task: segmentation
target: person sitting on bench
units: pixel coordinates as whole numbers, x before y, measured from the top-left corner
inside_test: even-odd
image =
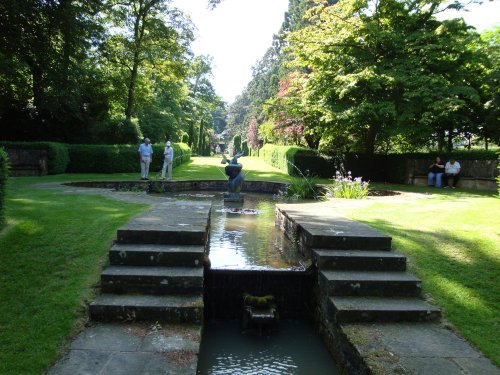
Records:
[[[449,187],[456,188],[459,178],[461,165],[453,158],[450,158],[450,161],[446,163],[445,168],[445,182],[446,186],[444,187]]]

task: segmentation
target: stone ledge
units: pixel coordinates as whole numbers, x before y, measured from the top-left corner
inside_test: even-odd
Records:
[[[498,184],[494,178],[474,177],[463,177],[461,176],[458,182],[457,187],[462,188],[482,190],[489,190],[496,191],[498,188]],[[427,186],[427,175],[415,175],[410,177],[410,184],[417,186]]]

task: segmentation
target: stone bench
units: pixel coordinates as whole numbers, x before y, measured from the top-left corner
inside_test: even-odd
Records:
[[[47,150],[39,149],[29,149],[7,148],[6,150],[8,154],[10,162],[10,176],[18,177],[21,176],[39,176],[46,175],[48,170],[47,166],[48,158]]]
[[[457,187],[462,188],[484,190],[489,190],[496,191],[498,188],[498,184],[494,178],[475,177],[465,176],[461,176],[458,182]],[[427,186],[427,175],[415,175],[410,177],[411,185],[420,186]],[[443,187],[444,185],[444,178],[443,180]]]

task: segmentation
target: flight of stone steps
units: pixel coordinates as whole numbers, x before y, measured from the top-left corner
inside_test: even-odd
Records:
[[[171,202],[167,205],[161,205],[134,219],[118,230],[116,242],[109,251],[109,265],[101,274],[101,293],[89,307],[91,319],[105,321],[149,320],[170,323],[201,323],[203,318],[203,259],[205,255],[209,232],[210,204],[197,202]]]
[[[440,310],[424,301],[421,297],[421,281],[413,275],[406,271],[406,257],[391,251],[391,238],[383,235],[364,225],[356,222],[350,222],[347,227],[351,227],[353,233],[359,233],[361,238],[356,241],[356,236],[350,236],[348,241],[339,241],[340,237],[345,237],[347,232],[343,230],[334,241],[329,241],[325,238],[321,241],[322,247],[313,249],[313,259],[319,271],[318,280],[323,294],[327,299],[326,303],[330,315],[339,323],[382,321],[420,321],[436,319],[440,317]],[[333,248],[327,248],[327,244],[331,244]]]

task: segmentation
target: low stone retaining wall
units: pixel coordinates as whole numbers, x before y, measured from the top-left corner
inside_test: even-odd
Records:
[[[145,190],[152,193],[179,192],[184,191],[227,191],[227,181],[223,180],[182,180],[170,181],[152,180],[150,181],[84,181],[67,183],[64,185],[72,186],[121,190]],[[284,189],[286,184],[277,182],[261,181],[245,181],[242,188],[242,192],[253,192],[275,194]]]
[[[212,319],[241,319],[243,311],[243,293],[260,296],[273,294],[280,318],[286,319],[307,318],[311,317],[311,305],[312,289],[314,282],[314,274],[306,271],[290,271],[268,270],[259,271],[245,270],[205,269],[205,318]]]
[[[498,185],[495,179],[491,178],[469,177],[460,177],[458,182],[457,187],[462,188],[484,190],[489,190],[494,191],[498,190]],[[427,175],[417,175],[411,177],[411,184],[418,186],[427,186]],[[444,180],[443,185],[444,187]]]
[[[47,175],[48,169],[48,154],[47,150],[6,148],[10,162],[10,176],[18,177],[27,176],[38,176]]]
[[[495,178],[499,175],[498,168],[498,160],[458,160],[461,166],[461,175],[458,184],[459,188],[490,190],[494,191],[498,189],[498,185]],[[433,162],[432,160],[414,159],[407,162],[406,168],[408,172],[406,178],[407,184],[418,186],[427,186],[427,174],[429,165]]]

